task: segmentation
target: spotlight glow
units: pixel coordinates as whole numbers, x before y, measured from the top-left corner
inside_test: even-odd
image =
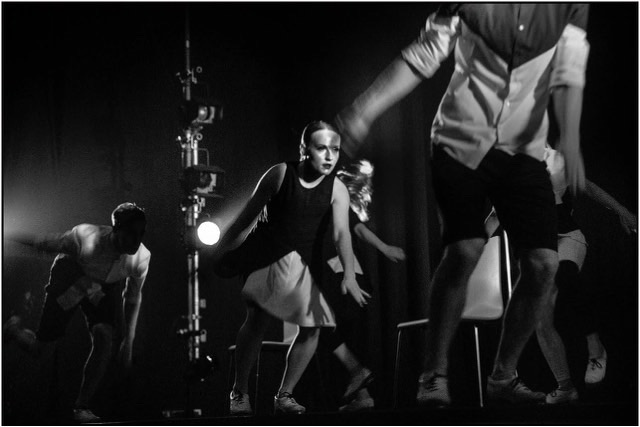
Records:
[[[220,230],[218,226],[214,223],[209,221],[205,221],[200,224],[197,229],[197,234],[200,241],[204,244],[209,246],[213,245],[217,243],[220,237]]]

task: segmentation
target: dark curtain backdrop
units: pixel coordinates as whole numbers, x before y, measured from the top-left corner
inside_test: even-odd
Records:
[[[181,238],[182,228],[179,151],[181,86],[175,74],[184,69],[185,10],[189,9],[192,65],[202,67],[195,94],[224,106],[224,119],[204,129],[201,146],[208,149],[211,162],[226,170],[224,199],[207,202],[206,211],[226,225],[242,205],[265,170],[274,163],[296,158],[299,133],[312,118],[329,120],[372,82],[376,75],[417,35],[428,14],[436,9],[434,3],[38,3],[2,3],[2,151],[3,233],[24,230],[36,232],[64,231],[81,222],[108,224],[111,209],[123,201],[134,201],[147,209],[149,221],[145,244],[152,252],[151,268],[144,291],[134,354],[135,372],[125,377],[113,366],[100,393],[99,412],[125,416],[158,416],[162,410],[184,407],[187,388],[183,378],[187,358],[186,345],[175,333],[187,311],[186,260]],[[396,323],[426,316],[430,278],[441,254],[439,229],[429,170],[429,128],[453,67],[450,58],[439,73],[379,119],[360,154],[375,163],[373,225],[383,241],[406,248],[408,260],[394,265],[369,248],[363,260],[376,294],[368,309],[369,363],[379,376],[375,390],[380,407],[390,406]],[[600,3],[592,5],[589,35],[591,46],[582,130],[587,176],[637,214],[637,3]],[[583,200],[577,213],[591,244],[586,270],[603,318],[603,337],[611,349],[612,371],[637,399],[637,239],[622,234],[612,213]],[[229,388],[227,350],[244,318],[239,279],[222,279],[206,272],[201,275],[201,294],[206,301],[202,324],[208,333],[203,349],[219,362],[210,379],[193,387],[193,402],[208,415],[223,415]],[[3,347],[3,413],[41,415],[50,396],[51,364],[38,364],[10,344]],[[3,242],[3,319],[24,291],[31,290],[39,307],[53,256]],[[56,399],[64,405],[73,402],[89,340],[81,315],[76,315],[61,346]],[[408,345],[407,370],[416,373],[424,350],[418,336]],[[415,386],[415,378],[407,373],[402,388],[410,400]],[[532,344],[531,371],[546,369]],[[461,376],[462,389],[473,387],[473,369]],[[276,391],[274,381],[264,396]],[[39,311],[29,321],[35,327]]]

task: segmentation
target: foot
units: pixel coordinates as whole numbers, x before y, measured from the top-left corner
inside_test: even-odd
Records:
[[[245,394],[232,390],[230,394],[230,402],[229,407],[230,411],[230,415],[234,416],[247,415],[252,415],[253,413],[250,402],[248,394]]]
[[[487,396],[489,400],[498,401],[502,401],[514,404],[525,403],[541,403],[545,401],[545,394],[541,392],[535,392],[531,390],[524,384],[520,378],[516,376],[514,378],[503,380],[495,380],[491,377],[488,378],[487,385]]]
[[[340,407],[339,410],[341,412],[357,412],[361,411],[370,410],[374,408],[374,402],[373,398],[369,397],[364,399],[357,398],[353,400],[347,404]]]
[[[101,422],[101,418],[95,415],[90,409],[86,408],[73,408],[73,420],[80,423],[96,423]]]
[[[563,404],[575,402],[578,400],[578,394],[576,389],[573,386],[570,390],[565,390],[557,389],[553,391],[546,395],[545,400],[546,404]]]
[[[274,398],[274,409],[275,413],[296,414],[302,414],[306,412],[306,408],[296,402],[291,393],[285,392],[279,392]]]
[[[349,384],[348,384],[343,396],[343,400],[348,402],[352,400],[357,392],[362,389],[370,385],[374,378],[371,371],[364,366],[358,373],[351,377]]]
[[[448,381],[448,377],[436,373],[430,376],[426,376],[423,374],[419,380],[419,385],[416,398],[419,405],[424,405],[447,406],[451,404],[451,399],[449,394]]]
[[[607,354],[605,350],[602,356],[597,358],[590,358],[588,362],[585,374],[585,378],[584,380],[586,385],[594,385],[600,383],[604,378],[606,373],[607,361]]]

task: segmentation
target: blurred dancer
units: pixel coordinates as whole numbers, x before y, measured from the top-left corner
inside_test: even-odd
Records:
[[[119,299],[116,286],[121,281],[126,279],[122,300],[124,314],[125,334],[119,349],[118,358],[126,369],[131,368],[133,343],[142,296],[142,289],[149,269],[150,251],[141,243],[146,227],[146,217],[143,209],[132,203],[122,203],[111,214],[111,226],[103,225],[81,224],[64,233],[39,236],[24,234],[9,236],[10,239],[44,251],[58,253],[52,265],[41,319],[36,333],[23,327],[21,317],[16,314],[10,317],[3,327],[4,334],[11,339],[15,339],[19,346],[37,357],[50,356],[54,345],[65,333],[66,327],[79,306],[83,311],[91,337],[92,347],[84,368],[81,386],[73,411],[74,420],[80,422],[98,422],[102,420],[90,410],[90,403],[103,377],[111,356],[116,312]]]
[[[487,240],[484,224],[490,205],[494,206],[515,247],[521,274],[506,311],[494,367],[487,384],[488,399],[517,403],[545,401],[544,393],[532,392],[517,376],[516,367],[523,348],[541,318],[542,308],[550,299],[558,263],[556,214],[551,184],[543,159],[548,130],[547,104],[553,96],[560,135],[558,147],[565,157],[567,181],[574,194],[585,188],[584,168],[580,152],[579,127],[588,50],[586,35],[588,4],[459,4],[447,3],[429,17],[419,38],[405,49],[352,105],[338,116],[339,127],[345,136],[344,151],[352,156],[369,131],[371,123],[383,112],[436,72],[442,62],[455,50],[455,69],[432,126],[432,168],[434,188],[444,221],[444,255],[435,273],[430,304],[430,327],[427,332],[428,352],[416,399],[422,404],[447,405],[451,403],[448,381],[448,353],[464,307],[467,283]]]
[[[335,355],[348,372],[349,380],[342,398],[345,404],[340,407],[340,411],[350,412],[364,410],[373,408],[375,403],[369,392],[368,388],[373,380],[373,373],[365,364],[368,358],[364,339],[366,335],[366,311],[352,300],[338,292],[335,281],[341,281],[343,269],[337,256],[329,259],[328,263],[334,274],[327,274],[330,278],[323,287],[324,294],[335,313],[337,326],[334,330],[323,330],[320,342]],[[386,258],[395,263],[406,259],[404,249],[384,243],[366,224],[369,220],[368,206],[371,202],[373,193],[372,187],[373,165],[365,159],[346,166],[337,172],[337,176],[346,186],[349,191],[350,199],[349,224],[354,249],[356,278],[361,288],[371,293],[371,288],[357,259],[362,257],[360,241],[371,245],[383,254]]]

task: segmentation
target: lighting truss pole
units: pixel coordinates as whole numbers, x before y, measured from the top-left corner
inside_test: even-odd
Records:
[[[198,270],[199,266],[199,254],[195,244],[190,240],[197,226],[197,221],[205,204],[205,199],[197,194],[189,194],[181,207],[184,213],[185,225],[185,237],[187,241],[188,293],[189,302],[188,311],[188,330],[183,332],[187,335],[189,354],[189,362],[196,364],[200,358],[200,345],[204,338],[205,331],[200,330],[200,304]],[[181,148],[181,158],[183,171],[198,165],[199,142],[203,137],[201,133],[202,126],[192,123],[185,128],[183,137],[178,138]],[[200,68],[192,69],[190,58],[190,40],[189,17],[187,10],[185,17],[185,75],[181,77],[184,98],[187,103],[191,101],[191,85],[197,83],[195,72],[201,72]]]

